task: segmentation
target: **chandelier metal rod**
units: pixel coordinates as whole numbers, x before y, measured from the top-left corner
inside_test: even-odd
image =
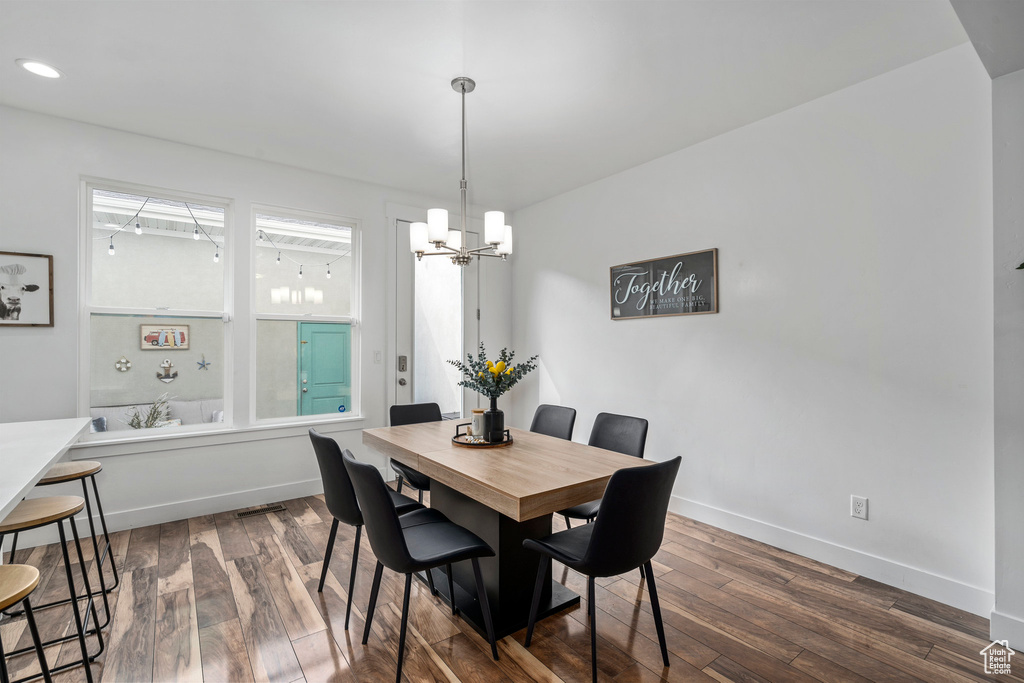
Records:
[[[466,82],[461,82],[461,91],[462,127],[461,133],[462,141],[462,175],[460,183],[461,205],[461,223],[462,247],[465,248],[468,246],[466,234],[466,225],[467,203],[468,186],[466,176],[466,148],[467,144],[466,111],[465,98],[466,100]]]

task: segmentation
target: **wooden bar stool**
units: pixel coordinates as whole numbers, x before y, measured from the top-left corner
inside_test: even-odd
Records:
[[[111,559],[114,584],[108,587],[104,576],[103,567],[108,555],[112,555],[110,540],[95,477],[102,469],[102,464],[97,461],[71,461],[55,464],[37,484],[39,487],[59,484],[77,480],[81,482],[98,576],[104,604],[105,620],[98,628],[105,628],[109,623],[111,616],[107,595],[120,584],[115,560]],[[85,480],[90,478],[105,544],[104,551],[100,554],[92,509],[90,494]],[[71,597],[47,603],[36,605],[35,609],[39,610],[69,603]],[[14,564],[19,533],[13,533],[10,561]],[[20,616],[22,611],[8,612],[9,616]]]
[[[85,508],[85,500],[77,496],[57,496],[22,500],[7,517],[0,521],[0,550],[2,550],[3,538],[6,533],[18,533],[56,523],[59,534],[61,548],[70,597],[74,598],[77,594],[67,544],[63,522],[67,520],[71,529],[86,593],[82,599],[87,599],[84,621],[79,606],[79,599],[70,599],[76,630],[74,634],[61,637],[42,643],[43,647],[75,639],[79,641],[82,659],[49,669],[49,674],[84,665],[87,683],[93,683],[90,662],[103,652],[105,646],[101,628],[95,628],[89,633],[95,633],[100,648],[95,654],[89,655],[86,639],[91,610],[93,624],[98,624],[98,617],[81,547],[80,538],[74,516]],[[8,653],[12,656],[28,652],[31,648],[24,648]]]
[[[43,678],[48,683],[52,683],[30,603],[28,597],[35,589],[39,582],[39,572],[35,567],[24,565],[0,565],[0,610],[22,602],[27,622],[39,662]],[[9,683],[10,679],[6,665],[6,658],[3,647],[2,638],[0,638],[0,683]]]

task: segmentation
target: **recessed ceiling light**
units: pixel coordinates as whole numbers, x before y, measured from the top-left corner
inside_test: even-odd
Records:
[[[65,76],[62,72],[52,66],[36,60],[26,59],[17,59],[16,63],[28,71],[39,76],[52,79],[57,79]]]

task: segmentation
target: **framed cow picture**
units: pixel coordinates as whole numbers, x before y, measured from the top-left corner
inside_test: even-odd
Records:
[[[0,251],[0,326],[54,326],[53,284],[53,256],[47,255]]]

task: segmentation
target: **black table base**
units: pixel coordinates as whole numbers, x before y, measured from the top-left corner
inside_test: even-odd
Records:
[[[527,626],[539,555],[523,548],[522,543],[525,538],[539,538],[551,534],[552,514],[521,522],[516,521],[436,481],[431,481],[430,504],[454,522],[476,533],[496,551],[495,558],[480,558],[480,566],[492,613],[496,638],[505,637]],[[455,604],[462,617],[480,633],[485,634],[471,563],[463,562],[453,566],[455,589]],[[547,559],[548,582],[542,594],[538,619],[579,604],[580,596],[551,579],[551,560]],[[436,589],[450,605],[447,579],[443,568],[433,569],[433,581]]]

